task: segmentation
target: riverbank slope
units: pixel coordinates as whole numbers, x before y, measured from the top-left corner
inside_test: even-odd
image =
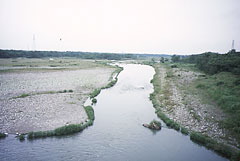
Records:
[[[173,67],[169,64],[160,64],[156,63],[152,66],[154,66],[156,73],[153,82],[155,92],[151,96],[152,101],[158,115],[168,126],[181,131],[186,134],[196,132],[202,135],[210,138],[216,141],[221,144],[228,145],[226,146],[231,147],[237,151],[239,151],[239,142],[237,138],[227,129],[222,126],[222,122],[230,116],[220,108],[219,108],[217,104],[213,102],[206,101],[200,92],[198,86],[196,86],[196,81],[198,81],[202,78],[207,79],[205,74],[202,73],[191,68],[179,67],[175,65]],[[224,154],[230,149],[222,146],[222,150]],[[219,146],[215,150],[219,153]],[[193,140],[195,135],[191,135]],[[211,145],[210,149],[214,147]],[[228,155],[231,157],[231,154]]]

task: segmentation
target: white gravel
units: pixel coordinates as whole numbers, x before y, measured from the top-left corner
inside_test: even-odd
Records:
[[[107,84],[112,72],[113,72],[115,68],[99,67],[95,68],[76,70],[69,70],[45,72],[33,72],[11,73],[1,73],[0,76],[0,125],[0,132],[17,133],[25,133],[30,131],[49,130],[68,124],[80,123],[86,120],[87,116],[83,108],[83,105],[89,95],[94,89],[99,88]],[[13,99],[13,97],[19,96],[24,93],[29,94],[34,94],[43,92],[65,90],[74,90],[74,93],[39,94],[21,98],[17,98]]]

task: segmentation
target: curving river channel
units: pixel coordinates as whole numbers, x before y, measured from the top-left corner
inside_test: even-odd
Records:
[[[154,90],[149,81],[153,78],[154,70],[151,66],[128,64],[130,65],[121,65],[125,68],[119,75],[117,84],[113,87],[109,89],[103,90],[97,98],[98,102],[94,107],[95,113],[95,118],[94,125],[77,134],[61,137],[52,137],[44,139],[39,139],[31,141],[26,140],[22,142],[16,140],[12,134],[6,138],[0,140],[0,161],[6,160],[35,161],[46,160],[57,161],[61,160],[86,161],[152,161],[158,160],[165,161],[225,161],[226,159],[219,156],[215,153],[190,141],[189,136],[185,136],[180,133],[168,128],[164,128],[160,131],[154,132],[142,126],[143,123],[148,123],[154,119],[158,119],[155,113],[151,102],[148,95]]]

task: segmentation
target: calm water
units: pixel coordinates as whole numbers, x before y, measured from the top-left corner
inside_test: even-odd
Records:
[[[119,80],[113,88],[103,90],[97,98],[98,102],[94,107],[95,113],[95,118],[94,125],[80,133],[73,135],[61,137],[55,137],[30,141],[26,140],[21,142],[10,135],[5,139],[0,140],[0,160],[21,160],[25,161],[29,160],[33,161],[52,160],[72,160],[76,161],[80,160],[85,161],[111,161],[115,160],[120,161],[153,161],[157,160],[166,161],[221,161],[228,160],[219,156],[213,152],[190,141],[189,136],[185,136],[171,129],[164,128],[160,131],[154,132],[142,126],[143,123],[148,123],[152,120],[157,118],[152,105],[148,98],[153,89],[150,81],[154,75],[154,71],[152,67],[141,65],[123,65],[124,69],[119,76]]]

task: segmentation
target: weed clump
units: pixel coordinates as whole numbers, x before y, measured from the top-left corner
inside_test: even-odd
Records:
[[[22,134],[20,135],[19,136],[19,140],[21,141],[25,140],[25,136]]]
[[[95,119],[94,115],[94,111],[92,107],[93,106],[88,106],[84,107],[85,110],[89,119],[93,121]]]
[[[181,128],[181,133],[185,135],[188,135],[189,133],[189,132],[186,128],[182,127]]]
[[[95,89],[90,95],[90,97],[91,99],[95,97],[99,94],[100,94],[101,90],[102,89]]]
[[[29,94],[24,93],[18,97],[16,98],[22,98],[30,96]]]
[[[92,104],[96,104],[97,103],[97,99],[95,98],[92,99]]]
[[[0,133],[0,139],[3,138],[5,138],[7,135],[3,133]]]
[[[207,136],[197,132],[192,132],[190,135],[190,139],[194,142],[200,145],[204,146],[209,149],[211,149],[222,156],[230,159],[231,157],[233,161],[234,160],[235,160],[234,158],[240,157],[240,154],[238,154],[239,152],[228,146],[224,144],[220,143],[219,143],[213,139]]]

